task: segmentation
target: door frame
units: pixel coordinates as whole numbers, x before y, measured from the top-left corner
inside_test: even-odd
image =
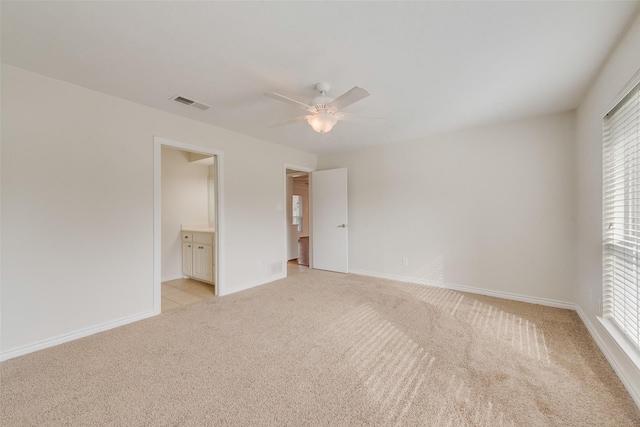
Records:
[[[154,175],[153,180],[154,185],[153,230],[153,308],[154,314],[161,314],[161,269],[162,265],[161,234],[162,227],[161,204],[161,197],[162,193],[161,182],[162,147],[164,146],[195,153],[216,156],[217,167],[215,168],[216,190],[216,214],[215,235],[215,271],[214,276],[216,296],[225,295],[225,276],[224,211],[224,152],[220,150],[181,142],[161,137],[153,136]]]
[[[316,169],[307,167],[285,163],[283,168],[284,182],[284,207],[283,211],[284,217],[284,228],[285,234],[284,255],[285,265],[288,261],[288,243],[287,235],[288,231],[287,208],[288,197],[287,192],[287,169],[308,173],[309,179],[309,268],[313,268],[313,255],[311,247],[313,238],[312,231],[312,224],[313,220],[311,196],[312,192],[312,181],[311,174]],[[285,267],[285,277],[289,274]]]

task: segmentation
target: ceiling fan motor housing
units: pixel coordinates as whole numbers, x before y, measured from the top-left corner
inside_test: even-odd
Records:
[[[332,98],[325,96],[318,96],[320,97],[313,98],[310,103],[311,109],[312,107],[312,112],[319,112],[324,110],[328,113],[333,114],[338,110],[334,107],[328,105],[334,100]]]
[[[332,114],[336,112],[336,108],[327,106],[335,99],[326,96],[326,94],[330,88],[330,84],[325,82],[320,82],[315,85],[315,88],[321,95],[312,99],[309,105],[313,107],[312,112],[319,112],[323,110],[328,113]]]

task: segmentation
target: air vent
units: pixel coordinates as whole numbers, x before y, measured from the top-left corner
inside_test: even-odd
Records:
[[[269,276],[274,276],[272,275],[280,274],[283,272],[282,261],[277,261],[269,264]]]
[[[182,96],[178,95],[175,96],[170,99],[180,103],[197,108],[201,110],[206,110],[210,108],[210,106],[198,101],[192,100]]]
[[[193,101],[188,99],[180,96],[177,96],[173,99],[176,101],[187,105],[191,105],[195,102]]]

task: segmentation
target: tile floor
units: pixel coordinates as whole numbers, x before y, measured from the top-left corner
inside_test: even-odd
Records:
[[[178,279],[164,282],[161,284],[161,311],[163,312],[193,303],[199,301],[209,299],[215,296],[215,290],[214,286],[206,283],[191,279]]]
[[[196,302],[212,298],[215,296],[215,286],[192,279],[177,279],[170,281],[162,282],[161,289],[161,311],[164,312]],[[297,260],[287,262],[287,275],[289,276],[307,271],[309,267],[297,264]]]
[[[289,276],[309,270],[309,266],[300,265],[297,260],[292,260],[287,262],[287,275]]]

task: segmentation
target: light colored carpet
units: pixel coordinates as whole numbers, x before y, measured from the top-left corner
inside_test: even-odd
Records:
[[[297,426],[413,425],[436,426],[640,426],[640,413],[574,312],[427,287],[370,278],[309,270],[284,280],[236,294],[189,305],[140,322],[1,363],[1,425],[6,426],[180,425]]]

